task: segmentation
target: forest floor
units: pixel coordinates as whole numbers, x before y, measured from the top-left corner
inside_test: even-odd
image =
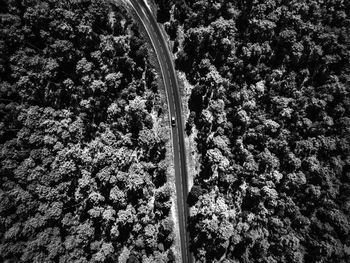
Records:
[[[185,144],[187,153],[187,162],[188,176],[187,180],[188,186],[188,191],[192,188],[195,176],[195,175],[199,173],[200,167],[200,163],[199,161],[200,157],[198,153],[196,144],[195,139],[197,135],[197,131],[194,126],[190,135],[188,136],[186,133],[185,140]],[[193,88],[186,78],[185,74],[181,72],[178,72],[179,76],[180,88],[182,88],[182,105],[184,116],[184,121],[188,119],[190,112],[188,105],[189,96],[191,95],[192,88]]]

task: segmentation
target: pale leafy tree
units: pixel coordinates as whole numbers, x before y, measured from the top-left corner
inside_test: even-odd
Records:
[[[126,263],[130,261],[128,261],[130,254],[130,252],[128,248],[124,247],[121,253],[118,258],[118,263]]]

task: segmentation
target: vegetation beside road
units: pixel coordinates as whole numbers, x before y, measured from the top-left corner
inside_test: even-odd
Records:
[[[169,137],[168,128],[160,121],[165,118],[154,68],[149,61],[147,47],[136,26],[125,10],[101,0],[93,1],[43,1],[37,0],[21,1],[1,0],[0,5],[1,20],[0,25],[0,164],[0,262],[174,262],[173,247],[173,222],[169,215],[171,204],[170,198],[172,190],[167,181],[166,144]]]
[[[260,1],[230,1],[218,0],[212,1],[156,0],[158,7],[158,21],[163,23],[173,43],[177,69],[183,72],[194,87],[187,105],[191,111],[186,127],[188,135],[196,129],[198,152],[201,156],[201,168],[196,176],[188,200],[192,208],[191,225],[192,249],[198,262],[294,262],[350,262],[350,256],[350,97],[350,5],[348,1],[325,1],[311,0],[282,1],[278,0]]]

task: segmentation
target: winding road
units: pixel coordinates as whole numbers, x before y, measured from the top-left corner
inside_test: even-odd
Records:
[[[165,87],[170,118],[175,117],[176,124],[171,129],[173,145],[173,149],[177,203],[179,222],[182,262],[189,263],[193,262],[189,247],[189,234],[187,230],[187,221],[189,214],[189,209],[186,201],[188,193],[187,177],[186,154],[184,139],[184,127],[183,123],[181,101],[179,93],[176,74],[170,51],[160,28],[150,9],[143,0],[128,0],[140,19],[151,41],[160,65],[162,76]]]

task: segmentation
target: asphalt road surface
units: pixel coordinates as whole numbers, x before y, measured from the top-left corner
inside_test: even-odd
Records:
[[[189,234],[187,230],[187,222],[189,213],[189,209],[186,201],[188,193],[187,176],[186,157],[184,139],[184,129],[180,96],[178,89],[176,74],[170,51],[161,30],[155,18],[150,10],[143,0],[129,0],[129,1],[142,22],[150,38],[158,59],[166,91],[170,118],[175,117],[176,124],[172,128],[173,151],[174,156],[175,179],[177,199],[181,245],[182,262],[191,263],[193,262],[189,247]]]

